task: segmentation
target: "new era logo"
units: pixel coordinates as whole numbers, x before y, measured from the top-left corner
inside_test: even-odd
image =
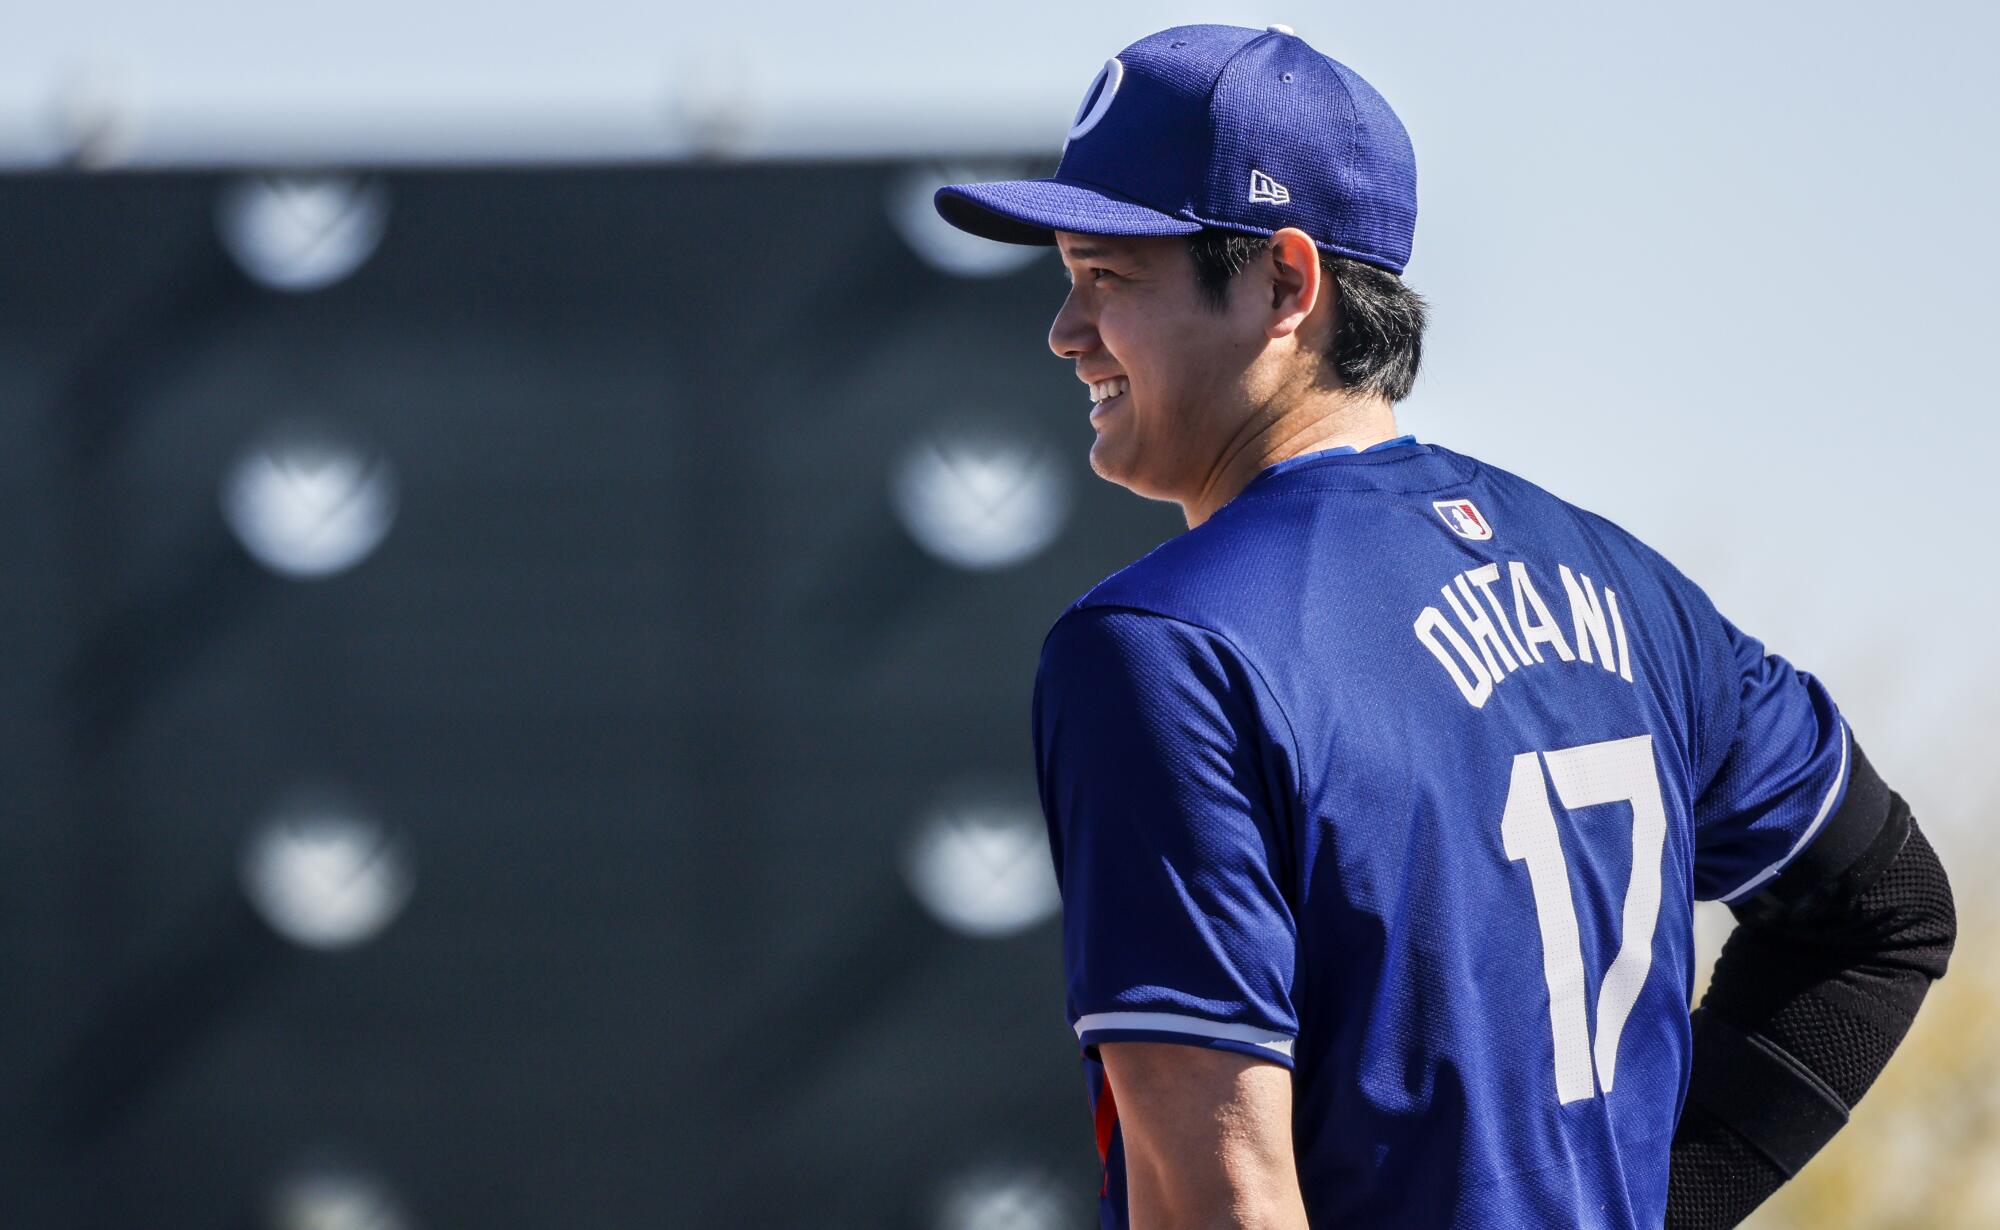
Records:
[[[1487,540],[1493,537],[1492,528],[1473,504],[1467,499],[1433,501],[1433,507],[1449,527],[1461,537],[1471,540]]]
[[[1288,189],[1260,170],[1252,169],[1249,201],[1255,203],[1287,204],[1290,200],[1290,194]]]

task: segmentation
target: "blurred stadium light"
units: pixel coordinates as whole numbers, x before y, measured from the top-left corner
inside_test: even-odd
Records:
[[[295,797],[275,809],[247,843],[240,866],[244,893],[275,932],[302,947],[330,950],[349,948],[376,937],[398,916],[414,890],[414,869],[405,843],[350,805],[329,794],[317,793]]]
[[[318,175],[250,175],[231,181],[217,197],[216,225],[223,244],[247,275],[266,288],[288,292],[306,292],[321,289],[351,275],[377,250],[387,226],[388,194],[380,178],[322,174]]]
[[[394,471],[384,456],[360,442],[354,433],[318,423],[288,422],[267,430],[235,459],[225,478],[220,496],[226,521],[248,553],[274,573],[296,579],[322,579],[353,568],[378,547],[392,527],[398,505]]]
[[[56,149],[65,162],[85,170],[119,165],[130,156],[140,133],[141,121],[131,71],[101,64],[77,70],[53,87],[48,101],[50,126]]]
[[[934,806],[911,832],[902,863],[911,891],[936,920],[955,931],[978,939],[1012,936],[1053,917],[1060,903],[1048,856],[1047,837],[1038,804],[1031,789],[1003,790],[988,784],[961,787]]]
[[[943,273],[964,278],[990,278],[1010,275],[1051,254],[1051,249],[1038,246],[996,243],[970,234],[944,221],[934,207],[934,193],[942,186],[952,183],[1031,177],[1049,169],[1030,162],[983,162],[915,165],[892,178],[885,194],[885,206],[899,234],[924,261]]]
[[[357,1168],[338,1163],[312,1162],[300,1167],[276,1184],[267,1202],[263,1224],[257,1230],[416,1230],[418,1224],[383,1180]]]
[[[948,564],[970,570],[999,569],[1021,564],[1045,550],[1063,530],[1070,504],[1068,479],[1046,448],[1017,429],[959,428],[926,433],[906,447],[891,475],[891,500],[906,530],[925,551]],[[948,376],[938,375],[939,397],[950,397]]]
[[[1033,1168],[989,1165],[947,1179],[941,1193],[934,1230],[1067,1230],[1080,1224],[1074,1193],[1065,1190],[1053,1176]]]

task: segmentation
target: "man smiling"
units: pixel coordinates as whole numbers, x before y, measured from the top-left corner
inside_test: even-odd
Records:
[[[1401,280],[1416,220],[1414,155],[1401,123],[1366,81],[1280,27],[1184,26],[1146,37],[1107,62],[1087,91],[1052,179],[945,187],[937,207],[954,225],[1000,241],[1057,245],[1072,284],[1047,340],[1090,389],[1093,470],[1140,495],[1179,503],[1189,529],[1092,589],[1063,612],[1044,644],[1033,706],[1037,770],[1063,902],[1069,1020],[1081,1044],[1104,1171],[1105,1227],[1698,1227],[1734,1225],[1830,1139],[1901,1039],[1956,935],[1949,884],[1905,803],[1875,774],[1825,687],[1722,619],[1699,588],[1625,531],[1493,466],[1397,432],[1394,410],[1418,372],[1425,309]],[[1728,901],[1740,922],[1692,1019],[1694,899]]]
[[[1197,526],[1274,460],[1337,445],[1379,443],[1395,435],[1392,403],[1407,394],[1419,363],[1423,302],[1386,271],[1350,258],[1324,258],[1305,231],[1285,226],[1265,241],[1213,231],[1188,239],[1106,237],[1054,232],[1074,288],[1050,330],[1051,349],[1074,362],[1094,401],[1089,420],[1098,433],[1089,458],[1096,473],[1141,495],[1180,503],[1190,526]],[[1269,298],[1227,294],[1232,280],[1254,254],[1269,261],[1282,310]],[[1246,415],[1216,414],[1217,405],[1242,405]]]

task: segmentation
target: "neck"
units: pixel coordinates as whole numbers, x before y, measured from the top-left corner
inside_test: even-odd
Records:
[[[1257,415],[1247,419],[1214,464],[1196,495],[1179,501],[1190,530],[1203,523],[1244,489],[1263,469],[1295,456],[1344,445],[1360,450],[1399,435],[1391,403],[1376,395],[1352,396],[1343,392],[1330,399],[1315,399],[1312,403],[1262,422]]]

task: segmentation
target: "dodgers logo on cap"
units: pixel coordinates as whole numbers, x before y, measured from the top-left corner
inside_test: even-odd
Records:
[[[1069,143],[1089,133],[1106,114],[1124,79],[1124,65],[1116,56],[1106,62],[1092,82],[1080,104],[1064,145],[1065,151]]]
[[[1462,538],[1473,540],[1490,540],[1493,536],[1492,528],[1469,499],[1433,501],[1433,507],[1449,527]]]

